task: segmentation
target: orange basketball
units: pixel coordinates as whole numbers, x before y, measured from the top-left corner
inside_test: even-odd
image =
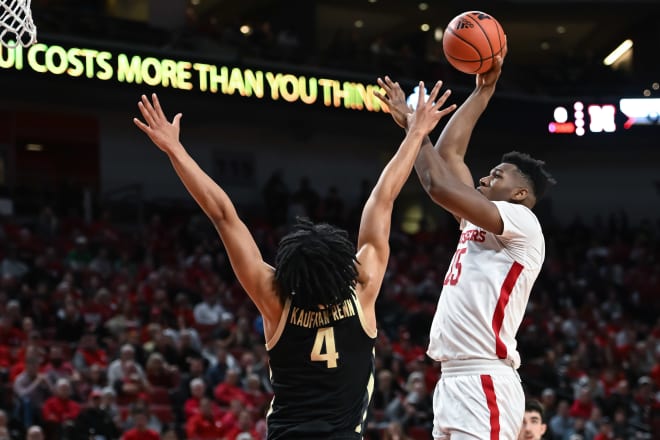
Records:
[[[469,74],[476,74],[488,71],[492,66],[495,56],[502,54],[505,46],[505,35],[502,27],[498,21],[490,15],[479,11],[469,11],[460,14],[452,19],[447,26],[443,39],[443,51],[449,63],[459,71]]]

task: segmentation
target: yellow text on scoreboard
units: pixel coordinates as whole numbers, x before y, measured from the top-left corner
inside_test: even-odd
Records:
[[[383,111],[382,105],[373,92],[382,91],[378,85],[301,75],[283,72],[276,72],[181,60],[74,47],[66,48],[62,46],[38,43],[26,48],[19,46],[12,49],[0,46],[0,69],[29,70],[43,74],[60,75],[131,84],[145,84],[149,86],[227,95],[236,95],[276,101],[299,102],[306,104],[320,104],[327,107],[372,111]]]

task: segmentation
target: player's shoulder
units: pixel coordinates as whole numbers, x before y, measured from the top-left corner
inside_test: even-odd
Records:
[[[493,201],[493,202],[499,210],[501,215],[514,216],[524,221],[529,221],[538,224],[540,227],[540,223],[535,213],[531,209],[526,206],[522,204],[509,202],[510,201]]]
[[[535,213],[530,209],[522,204],[518,204],[505,201],[495,201],[494,203],[497,207],[504,224],[504,233],[501,235],[520,235],[532,237],[542,236],[542,227]]]

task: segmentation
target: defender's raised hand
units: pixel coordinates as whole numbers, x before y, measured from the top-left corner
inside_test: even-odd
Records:
[[[400,127],[405,128],[407,127],[407,115],[412,112],[406,101],[406,97],[399,83],[391,80],[388,75],[383,79],[377,77],[377,82],[385,91],[386,95],[384,95],[378,91],[374,92],[375,96],[388,108],[394,120]]]
[[[143,117],[145,122],[140,121],[137,117],[133,119],[135,125],[148,135],[152,142],[165,152],[169,153],[180,145],[179,138],[181,113],[176,114],[171,122],[168,121],[161,107],[155,92],[152,96],[152,102],[144,95],[141,96],[141,100],[138,104],[139,109]]]
[[[455,104],[442,108],[448,98],[451,94],[451,90],[446,90],[442,95],[438,97],[443,82],[438,80],[427,98],[424,93],[419,93],[417,105],[415,111],[407,114],[407,125],[409,132],[416,130],[422,131],[425,135],[431,132],[442,118],[453,111],[458,107]],[[424,90],[424,83],[420,81],[419,86],[419,90]]]

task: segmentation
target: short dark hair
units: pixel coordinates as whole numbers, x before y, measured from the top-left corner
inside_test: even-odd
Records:
[[[355,255],[356,250],[346,231],[325,223],[315,224],[307,218],[299,217],[294,227],[294,231],[281,238],[275,259],[275,278],[278,295],[283,305],[289,295],[296,295],[295,302],[302,307],[315,308],[319,305],[326,306],[340,302],[353,296],[358,274],[356,264],[359,264]]]
[[[547,170],[546,172],[544,161],[533,158],[529,154],[516,151],[512,151],[502,156],[501,162],[515,165],[519,170],[530,182],[535,196],[538,200],[543,197],[549,185],[553,185],[557,182]]]
[[[540,401],[539,401],[535,399],[527,399],[525,405],[525,412],[538,412],[541,417],[542,424],[543,423],[545,423],[545,413],[544,408]]]

